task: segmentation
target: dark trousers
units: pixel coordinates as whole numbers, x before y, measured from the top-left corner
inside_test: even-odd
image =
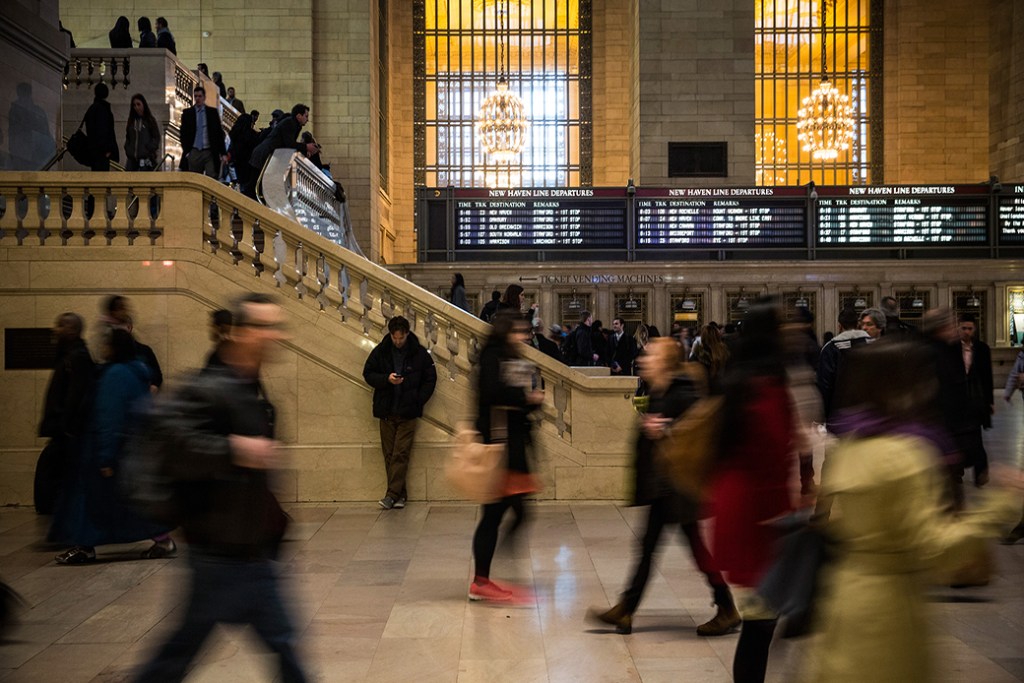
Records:
[[[671,517],[671,500],[667,498],[657,498],[649,507],[646,529],[641,544],[641,552],[636,564],[631,582],[622,595],[621,602],[626,612],[632,614],[638,607],[652,568],[654,554],[657,548],[663,528]],[[681,530],[699,569],[706,577],[714,592],[716,603],[728,596],[727,585],[721,574],[714,568],[711,555],[700,536],[698,522],[692,521],[681,524]]]
[[[218,180],[218,159],[210,149],[201,150],[193,148],[188,154],[188,170],[198,173],[204,174]]]
[[[37,514],[54,514],[57,502],[74,465],[68,453],[68,439],[63,435],[52,437],[40,454],[37,462],[34,479],[34,503]]]
[[[256,633],[279,658],[281,679],[287,683],[305,682],[306,678],[298,662],[294,647],[295,633],[283,602],[275,569],[269,560],[241,560],[207,555],[193,548],[190,552],[189,561],[192,571],[192,583],[183,622],[161,648],[157,655],[135,679],[140,683],[158,683],[183,680],[188,666],[200,649],[212,629],[219,623],[250,624]]]
[[[396,499],[407,497],[406,478],[417,423],[416,419],[404,419],[396,417],[380,419],[380,434],[387,479],[387,495]]]
[[[510,495],[496,502],[483,505],[481,518],[473,537],[474,573],[475,577],[489,578],[491,565],[497,545],[499,530],[502,519],[507,510],[512,509],[515,515],[515,520],[506,537],[506,542],[510,541],[526,520],[526,515],[524,503],[525,494]]]

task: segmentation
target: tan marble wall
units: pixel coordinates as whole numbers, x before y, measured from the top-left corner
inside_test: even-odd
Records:
[[[411,86],[413,75],[412,52],[412,3],[399,0],[392,0],[389,5],[390,43],[390,178],[391,222],[395,239],[393,263],[411,263],[416,261],[416,237],[414,228],[413,139],[413,90]]]
[[[923,0],[902,0],[885,3],[884,30],[884,71],[885,181],[892,183],[976,182],[987,180],[989,173],[989,84],[988,80],[989,22],[988,3],[971,0],[949,0],[939,3]]]
[[[624,2],[620,0],[593,0],[593,79],[593,186],[625,186],[629,179],[631,154],[630,125],[633,112],[631,93],[631,61],[635,39],[631,17],[635,15],[635,0]]]

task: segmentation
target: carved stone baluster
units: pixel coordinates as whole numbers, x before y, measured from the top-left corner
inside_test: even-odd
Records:
[[[219,228],[220,220],[220,212],[216,197],[211,197],[208,208],[208,215],[210,224],[214,229]]]
[[[85,245],[89,245],[92,239],[96,236],[96,232],[92,225],[92,220],[95,214],[95,197],[90,188],[86,187],[83,191],[82,199],[83,225],[83,241]]]
[[[424,321],[424,336],[426,344],[425,345],[427,350],[430,351],[437,342],[438,333],[437,332],[438,325],[432,312],[428,313]]]
[[[404,316],[409,322],[411,330],[415,330],[417,325],[417,315],[412,303],[412,301],[407,301],[404,310],[405,315]]]
[[[295,250],[294,260],[295,264],[296,278],[297,282],[295,286],[295,291],[301,301],[308,292],[305,282],[305,278],[308,272],[308,261],[303,243],[299,242]]]
[[[274,278],[276,282],[276,286],[280,287],[287,282],[287,278],[284,273],[283,267],[287,256],[287,246],[281,232],[277,231],[273,240],[274,260],[277,268],[274,274]]]
[[[252,264],[257,277],[260,277],[265,268],[262,262],[262,255],[265,249],[265,235],[258,218],[253,221],[252,233],[254,256]]]
[[[453,327],[449,325],[446,331],[446,347],[449,353],[449,360],[447,364],[450,379],[455,381],[459,373],[457,362],[457,358],[459,353],[459,339],[458,332]]]
[[[113,239],[117,236],[117,231],[113,221],[118,214],[118,204],[117,199],[113,193],[111,188],[108,187],[104,196],[104,202],[103,212],[105,223],[104,237],[108,246],[112,244]]]
[[[134,241],[140,234],[136,226],[136,221],[139,211],[141,202],[140,198],[135,192],[133,187],[129,187],[126,197],[126,213],[127,224],[126,234],[129,245],[134,245]]]
[[[342,322],[345,322],[347,318],[347,304],[350,297],[350,279],[347,267],[343,265],[340,270],[338,276],[338,282],[337,286],[340,294],[341,302],[338,307]]]
[[[74,234],[69,225],[69,221],[73,215],[74,205],[74,199],[68,191],[66,187],[61,187],[61,209],[60,213],[61,219],[61,229],[60,234],[62,246],[67,246]]]
[[[129,72],[130,74],[130,57],[123,57],[123,86],[126,90],[130,83]]]
[[[481,350],[480,342],[474,335],[470,340],[468,346],[469,346],[468,359],[471,365],[475,366],[479,362],[479,358]]]
[[[16,197],[15,202],[16,229],[15,234],[17,246],[23,245],[24,239],[28,236],[29,232],[25,225],[25,220],[28,214],[29,208],[29,198],[19,186]]]
[[[243,221],[236,207],[232,211],[230,221],[230,230],[232,239],[232,243],[230,251],[233,265],[238,265],[239,262],[243,260],[244,256],[240,246],[244,236],[244,228]]]
[[[82,81],[81,77],[82,73],[82,63],[81,59],[75,59],[75,66],[76,80],[75,78],[76,88],[81,86]]]
[[[148,234],[151,244],[155,245],[158,238],[162,235],[162,231],[157,227],[157,220],[160,216],[162,205],[162,196],[158,192],[157,188],[154,187],[150,189],[149,200],[149,212],[150,228]]]
[[[362,274],[359,289],[359,300],[362,307],[362,312],[360,316],[360,323],[363,330],[363,334],[369,336],[370,326],[369,311],[372,310],[372,297],[369,293],[368,286],[368,280],[365,274]]]
[[[41,187],[39,190],[39,195],[37,199],[37,212],[39,220],[39,226],[37,231],[37,235],[40,245],[45,245],[46,240],[52,233],[46,228],[46,222],[50,215],[51,211],[51,200],[45,189]]]
[[[111,84],[112,88],[116,87],[117,83],[118,63],[116,57],[111,57],[110,60]]]
[[[394,306],[391,290],[386,288],[381,297],[381,313],[387,323],[394,315],[395,306]]]
[[[329,300],[327,296],[327,291],[330,281],[330,266],[322,252],[321,252],[316,260],[316,278],[319,289],[316,299],[320,311],[326,310]]]
[[[3,219],[7,213],[7,198],[6,194],[0,194],[0,241],[2,241],[6,235],[6,229],[4,228]]]

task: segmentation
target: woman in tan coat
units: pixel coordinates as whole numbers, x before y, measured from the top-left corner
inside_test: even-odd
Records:
[[[998,537],[1013,521],[1020,502],[1011,493],[985,490],[978,504],[954,518],[943,504],[945,481],[935,434],[922,421],[924,404],[934,389],[934,376],[915,344],[882,342],[851,357],[848,390],[841,400],[846,407],[836,424],[840,442],[826,461],[820,495],[831,498],[831,514],[826,528],[837,543],[837,559],[826,571],[818,619],[820,632],[811,645],[804,679],[832,683],[872,681],[910,683],[936,680],[935,659],[929,648],[929,623],[926,590],[938,572],[957,568],[983,552],[986,539]]]

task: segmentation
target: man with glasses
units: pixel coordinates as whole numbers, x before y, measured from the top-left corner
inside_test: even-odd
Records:
[[[216,179],[220,174],[220,164],[226,160],[225,136],[218,111],[215,106],[207,106],[205,88],[201,85],[194,88],[194,106],[184,110],[181,116],[181,140],[182,150],[181,169],[203,174]]]

